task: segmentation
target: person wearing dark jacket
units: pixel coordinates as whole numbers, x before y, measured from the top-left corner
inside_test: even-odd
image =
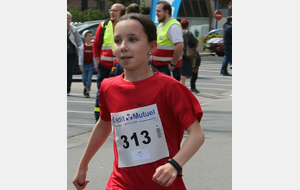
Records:
[[[228,63],[231,63],[232,65],[232,18],[230,15],[227,19],[227,21],[223,26],[224,31],[223,32],[223,36],[225,55],[223,60],[221,69],[220,74],[226,76],[232,76],[228,73],[227,66],[228,68]]]
[[[190,82],[191,91],[195,93],[199,93],[200,91],[196,89],[196,81],[198,77],[198,70],[201,64],[201,57],[198,51],[197,52],[197,58],[193,60],[193,66],[192,64],[193,70],[192,76]]]
[[[186,19],[181,19],[180,24],[181,22],[183,36],[184,42],[183,54],[182,58],[182,62],[180,78],[180,84],[181,82],[184,86],[185,85],[186,79],[187,77],[191,77],[193,72],[193,66],[192,68],[193,59],[189,59],[185,57],[186,53],[187,46],[191,47],[192,48],[196,48],[198,44],[198,41],[190,31],[188,31],[189,25],[189,21]]]
[[[70,94],[72,81],[73,72],[73,68],[76,61],[78,62],[79,48],[83,43],[81,38],[76,28],[72,25],[71,24],[72,19],[72,15],[68,10],[67,12],[67,96],[71,95]]]

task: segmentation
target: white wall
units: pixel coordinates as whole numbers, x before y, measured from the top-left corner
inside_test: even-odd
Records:
[[[227,17],[225,18],[223,17],[220,21],[219,19],[217,26],[218,24],[217,29],[223,29],[224,22],[225,24],[227,21]]]

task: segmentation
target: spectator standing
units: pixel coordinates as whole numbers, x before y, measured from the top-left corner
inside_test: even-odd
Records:
[[[170,4],[166,1],[158,1],[156,7],[156,15],[158,18],[159,24],[157,28],[157,42],[158,46],[156,50],[152,55],[152,61],[151,59],[153,69],[165,74],[170,75],[172,74],[174,78],[178,78],[179,71],[181,67],[182,61],[182,54],[184,45],[183,43],[182,30],[181,25],[175,18],[171,16],[172,14],[172,9]]]
[[[72,20],[72,15],[68,10],[67,13],[67,94],[68,96],[71,90],[72,79],[73,71],[74,64],[77,59],[79,55],[79,45],[80,47],[83,43],[81,38],[76,28],[70,24]]]
[[[102,82],[104,78],[108,78],[110,75],[113,64],[114,59],[115,57],[113,54],[113,47],[114,41],[113,37],[114,23],[116,20],[120,18],[122,10],[122,9],[126,8],[121,4],[117,3],[112,5],[111,9],[109,10],[110,14],[110,19],[103,22],[99,25],[96,31],[93,43],[93,52],[96,62],[98,66],[97,83],[97,87],[99,91],[101,85],[101,81]],[[95,104],[94,115],[96,122],[99,118],[99,114],[100,110],[99,105],[99,94],[97,90]],[[102,30],[105,29],[103,36],[102,35]]]
[[[133,3],[129,5],[128,5],[125,10],[126,10],[125,13],[125,14],[134,13],[140,13],[140,6],[138,4],[134,3]],[[116,59],[116,67],[115,74],[116,76],[122,74],[124,71],[122,67],[118,62],[116,58],[115,61]]]
[[[228,63],[231,63],[232,65],[232,18],[230,15],[228,18],[227,16],[227,21],[223,26],[224,31],[223,32],[223,41],[225,53],[224,58],[223,60],[221,69],[220,74],[226,76],[231,76],[231,74],[229,74],[227,69],[228,65]]]
[[[192,63],[193,63],[193,59],[188,59],[185,57],[186,53],[186,50],[187,46],[188,46],[192,48],[196,48],[198,44],[198,41],[190,31],[188,31],[189,25],[189,21],[186,19],[181,19],[181,25],[183,30],[182,35],[183,33],[184,45],[182,60],[181,74],[180,81],[183,85],[185,85],[186,79],[187,77],[191,77],[193,72]]]
[[[154,52],[157,46],[156,27],[150,18],[141,14],[125,14],[115,24],[114,37],[115,41],[114,48],[115,55],[124,69],[124,73],[112,78],[104,79],[99,91],[101,108],[99,121],[95,125],[73,180],[73,183],[78,190],[84,189],[89,182],[86,178],[89,162],[110,134],[112,125],[114,126],[114,152],[115,158],[111,175],[105,189],[148,190],[186,190],[182,177],[182,168],[204,143],[205,137],[202,129],[199,123],[203,114],[200,104],[190,90],[180,83],[169,76],[158,72],[154,73],[148,65],[149,54]],[[180,146],[185,129],[188,135],[184,143]],[[178,97],[185,97],[178,103]]]
[[[79,47],[80,51],[79,56],[79,67],[82,73],[82,80],[84,87],[83,95],[88,98],[90,97],[89,93],[91,89],[92,79],[92,77],[94,70],[97,70],[97,65],[94,57],[93,56],[92,41],[91,43],[92,38],[92,34],[93,32],[89,30],[85,30],[83,33],[83,38],[84,36],[85,43],[83,44]]]
[[[140,13],[140,6],[138,4],[134,3],[131,4],[126,7],[126,14],[133,13]]]
[[[193,60],[193,69],[192,76],[190,82],[191,91],[195,93],[199,93],[200,91],[196,89],[196,81],[198,77],[198,71],[201,64],[201,57],[198,51],[197,52],[197,58]]]

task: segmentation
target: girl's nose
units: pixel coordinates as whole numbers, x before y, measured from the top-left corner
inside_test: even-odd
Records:
[[[125,40],[123,40],[120,47],[121,51],[127,51],[128,50],[127,45]]]

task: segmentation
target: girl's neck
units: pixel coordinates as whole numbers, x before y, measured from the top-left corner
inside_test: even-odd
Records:
[[[141,71],[139,70],[131,71],[127,71],[129,70],[124,69],[124,80],[127,81],[134,82],[138,81],[143,80],[152,76],[153,74],[153,72],[151,68],[147,65],[147,68]]]

